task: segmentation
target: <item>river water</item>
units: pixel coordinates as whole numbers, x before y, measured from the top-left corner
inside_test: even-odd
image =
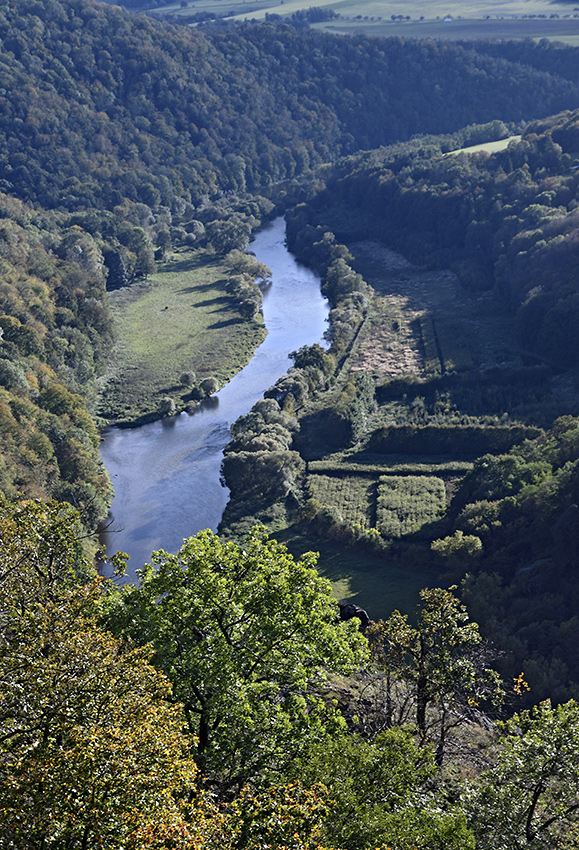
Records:
[[[321,294],[319,276],[296,262],[284,244],[285,222],[280,218],[257,234],[250,250],[272,270],[272,282],[264,293],[263,315],[268,334],[248,365],[217,394],[204,402],[191,414],[184,413],[133,429],[110,428],[105,433],[101,448],[102,457],[112,479],[115,495],[109,519],[110,525],[102,537],[109,554],[120,550],[130,554],[129,579],[150,558],[151,552],[160,548],[176,553],[184,539],[206,528],[216,531],[228,498],[228,490],[219,483],[222,452],[230,437],[230,426],[239,416],[244,415],[263,394],[290,366],[289,352],[322,340],[329,308]]]

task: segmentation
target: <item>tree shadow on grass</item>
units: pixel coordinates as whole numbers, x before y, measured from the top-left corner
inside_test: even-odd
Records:
[[[220,321],[222,322],[217,322],[209,326],[208,325],[209,329],[219,329],[230,326],[234,325],[243,324],[244,320],[241,318],[231,318],[231,319]]]
[[[436,584],[436,577],[433,572],[419,565],[409,566],[392,557],[387,553],[372,553],[359,548],[346,546],[339,542],[310,536],[300,526],[294,525],[285,531],[274,535],[281,542],[285,543],[295,558],[307,551],[319,551],[318,572],[333,583],[335,588],[342,587],[341,600],[354,602],[367,610],[371,618],[387,617],[396,608],[405,613],[411,613],[419,599],[419,589]]]
[[[185,294],[194,292],[214,289],[225,286],[227,281],[224,278],[206,283],[184,287],[176,291],[179,293],[185,293]]]
[[[183,259],[177,259],[173,258],[160,265],[159,270],[160,273],[170,273],[188,271],[203,267],[205,264],[201,258],[193,257],[190,256]]]
[[[208,306],[214,304],[223,304],[222,309],[227,309],[230,302],[227,296],[219,296],[201,301],[196,302],[193,306]]]

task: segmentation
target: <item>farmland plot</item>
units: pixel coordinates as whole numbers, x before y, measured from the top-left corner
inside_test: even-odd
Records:
[[[389,538],[398,538],[417,532],[424,526],[441,518],[446,506],[446,495],[444,483],[439,477],[415,476],[382,476],[379,481],[377,504],[377,527],[382,536]]]
[[[332,510],[340,521],[349,526],[359,525],[366,528],[371,526],[372,519],[374,512],[374,501],[375,481],[366,477],[358,476],[349,476],[339,477],[323,475],[312,475],[308,478],[311,495],[326,508]]]

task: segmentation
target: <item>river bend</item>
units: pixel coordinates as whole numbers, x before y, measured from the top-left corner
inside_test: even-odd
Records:
[[[110,428],[105,432],[101,447],[102,457],[112,479],[115,495],[109,519],[111,525],[102,538],[110,554],[121,549],[130,555],[129,580],[150,557],[151,551],[161,548],[173,553],[179,549],[183,539],[207,528],[216,531],[228,499],[228,490],[220,484],[220,469],[224,448],[230,438],[230,426],[239,416],[244,415],[263,394],[290,366],[289,352],[322,340],[329,308],[321,294],[319,277],[312,271],[298,264],[285,245],[285,221],[280,218],[259,232],[251,246],[252,252],[272,270],[272,282],[264,293],[263,315],[268,334],[251,360],[217,395],[205,401],[191,414],[184,413],[132,429]]]

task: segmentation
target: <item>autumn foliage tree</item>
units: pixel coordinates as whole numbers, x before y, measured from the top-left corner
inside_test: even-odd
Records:
[[[80,553],[80,522],[75,511],[58,503],[4,502],[0,506],[0,812],[0,848],[108,848],[191,847],[216,825],[212,813],[200,803],[191,804],[197,771],[188,739],[183,736],[181,707],[168,703],[170,687],[164,676],[150,665],[151,648],[130,649],[98,627],[96,617],[101,595],[100,580],[94,579],[80,585],[77,580],[91,571]]]

